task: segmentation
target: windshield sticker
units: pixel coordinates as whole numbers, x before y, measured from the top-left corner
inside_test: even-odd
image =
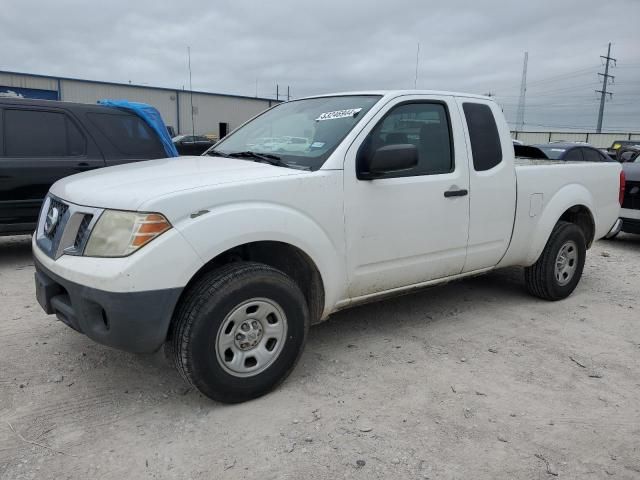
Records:
[[[325,144],[325,142],[315,142],[311,144],[312,149],[313,148],[322,148]]]
[[[335,111],[327,112],[320,114],[318,118],[314,119],[317,121],[321,121],[335,119],[351,117],[355,117],[363,108],[356,108],[354,109],[348,109]]]

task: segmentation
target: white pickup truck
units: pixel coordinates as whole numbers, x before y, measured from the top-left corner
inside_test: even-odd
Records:
[[[567,297],[581,278],[587,248],[610,231],[620,210],[620,166],[615,163],[581,163],[516,160],[508,127],[500,108],[488,97],[426,90],[335,94],[286,102],[262,113],[226,137],[203,156],[150,161],[96,170],[66,178],[53,185],[44,205],[33,240],[37,298],[43,309],[97,342],[133,352],[152,352],[164,346],[181,374],[203,394],[222,402],[240,402],[266,393],[289,375],[301,354],[310,324],[322,321],[335,312],[354,305],[507,266],[524,266],[526,287],[531,294],[550,301]]]

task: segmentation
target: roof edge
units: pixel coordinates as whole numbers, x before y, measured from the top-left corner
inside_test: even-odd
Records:
[[[277,100],[272,98],[260,97],[212,92],[195,90],[189,90],[177,88],[173,88],[127,83],[93,80],[69,77],[56,76],[30,73],[13,71],[0,70],[0,74],[17,75],[60,81],[60,80],[73,81],[85,83],[138,88],[175,92],[180,92],[198,94],[211,95],[225,97],[276,102],[283,102],[283,100]]]

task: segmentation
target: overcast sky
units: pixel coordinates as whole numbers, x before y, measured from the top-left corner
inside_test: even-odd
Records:
[[[605,55],[608,41],[613,42],[612,56],[618,58],[612,99],[605,107],[604,129],[619,131],[640,131],[640,0],[558,0],[552,1],[396,0],[385,2],[370,0],[306,0],[210,2],[206,1],[111,0],[100,3],[83,0],[3,0],[0,10],[0,70],[182,88],[188,86],[186,50],[191,45],[194,90],[255,95],[261,96],[275,97],[276,82],[285,90],[289,84],[293,97],[345,90],[414,88],[417,46],[420,42],[417,88],[492,93],[504,107],[509,122],[515,122],[524,52],[529,52],[526,128],[580,127],[594,129],[598,110],[598,71],[604,71],[599,55]]]

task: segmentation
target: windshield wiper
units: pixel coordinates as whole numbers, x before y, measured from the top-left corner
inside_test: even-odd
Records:
[[[279,156],[267,153],[259,153],[251,151],[241,151],[239,152],[233,152],[226,155],[229,157],[238,158],[253,159],[257,161],[268,163],[272,165],[277,166],[306,170],[310,170],[310,168],[308,167],[294,164],[290,164],[281,160]]]
[[[209,150],[204,153],[204,154],[210,156],[216,156],[225,157],[225,158],[229,157],[229,154],[216,150]]]
[[[281,157],[266,153],[259,153],[251,151],[241,151],[239,152],[233,152],[227,155],[231,157],[242,158],[253,158],[263,160],[270,160],[279,161]],[[279,163],[273,163],[277,165]]]

